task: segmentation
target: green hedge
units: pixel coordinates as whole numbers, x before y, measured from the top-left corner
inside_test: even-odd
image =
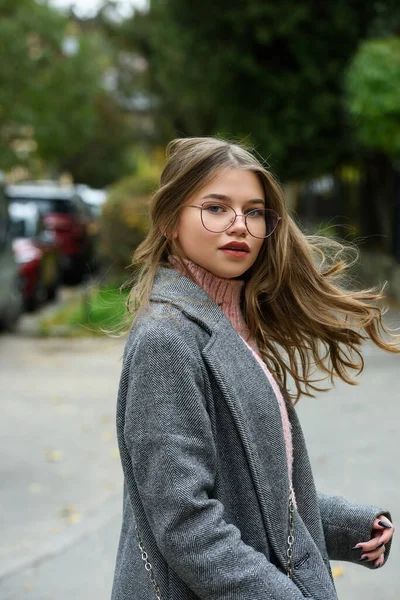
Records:
[[[151,195],[156,191],[164,161],[164,149],[157,149],[150,155],[138,150],[135,156],[136,172],[130,176],[126,177],[115,184],[111,189],[106,203],[104,207],[101,222],[101,240],[100,251],[102,258],[125,280],[127,276],[126,268],[130,265],[134,250],[144,238],[148,230],[149,221],[148,206]]]

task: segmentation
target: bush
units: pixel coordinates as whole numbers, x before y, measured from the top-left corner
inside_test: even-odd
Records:
[[[127,330],[129,321],[126,305],[128,290],[124,290],[111,286],[104,286],[100,288],[96,286],[92,286],[83,293],[71,298],[50,315],[40,318],[39,334],[45,336],[82,336],[103,335],[108,333],[117,334]]]
[[[103,210],[101,220],[101,234],[100,253],[103,259],[110,263],[113,270],[126,276],[126,269],[130,264],[134,250],[144,238],[148,230],[149,223],[148,204],[151,196],[157,188],[159,180],[160,166],[155,162],[150,163],[145,159],[138,159],[138,172],[117,182],[111,189],[109,196]]]
[[[353,120],[357,136],[362,144],[367,148],[382,151],[395,158],[400,158],[400,38],[396,36],[391,38],[374,39],[364,41],[359,48],[348,69],[346,80],[347,95],[346,96],[347,108]]]

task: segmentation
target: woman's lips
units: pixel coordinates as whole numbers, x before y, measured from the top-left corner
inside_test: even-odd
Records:
[[[249,253],[249,252],[243,250],[224,248],[220,248],[221,251],[227,255],[231,256],[231,257],[239,259],[243,259],[247,257]]]

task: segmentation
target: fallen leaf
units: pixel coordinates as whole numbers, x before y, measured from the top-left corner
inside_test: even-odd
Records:
[[[46,449],[45,454],[46,460],[49,462],[58,462],[62,459],[63,455],[62,451],[51,449]]]
[[[31,483],[29,487],[29,490],[31,494],[40,494],[42,491],[42,486],[39,484],[35,483]]]
[[[111,415],[107,414],[103,414],[101,418],[101,422],[105,424],[108,423],[112,422],[113,419]]]
[[[66,522],[69,524],[73,524],[78,522],[82,519],[81,515],[76,509],[73,505],[66,505],[66,506],[62,508],[59,512],[59,516]]]
[[[74,524],[80,521],[81,521],[82,517],[81,517],[80,513],[76,512],[77,513],[73,513],[66,518],[66,521],[70,524]]]
[[[35,587],[31,584],[26,584],[23,586],[23,590],[26,592],[29,592],[33,590],[34,588]]]
[[[337,578],[342,577],[345,571],[344,567],[340,566],[336,567],[335,566],[332,570],[332,574],[334,578]]]
[[[102,437],[101,435],[103,441],[110,441],[112,438],[112,434],[109,432],[107,431],[102,433]]]
[[[120,455],[119,450],[117,447],[115,447],[111,449],[110,453],[112,458],[119,458]]]

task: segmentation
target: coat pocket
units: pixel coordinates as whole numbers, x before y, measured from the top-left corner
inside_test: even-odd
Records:
[[[308,560],[310,556],[310,553],[308,552],[299,559],[297,561],[294,565],[294,569],[297,570],[303,568],[301,567],[305,567]]]

